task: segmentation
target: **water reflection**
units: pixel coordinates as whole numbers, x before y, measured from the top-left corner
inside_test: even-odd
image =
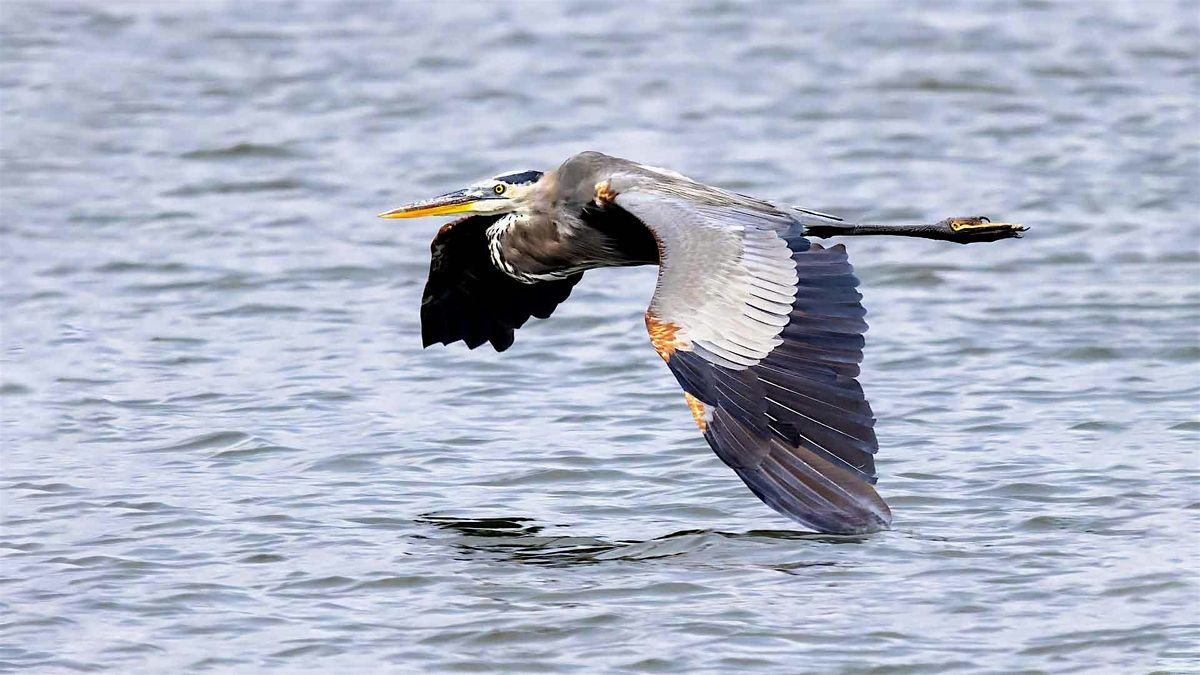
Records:
[[[790,530],[752,530],[740,533],[701,529],[682,530],[646,540],[610,540],[600,537],[570,535],[550,536],[542,534],[547,528],[526,517],[493,517],[471,518],[425,514],[417,518],[416,522],[454,535],[447,543],[472,555],[532,564],[553,565],[588,564],[618,560],[649,560],[691,554],[724,542],[747,543],[778,541],[806,542],[838,545],[863,543],[870,537],[862,535],[832,535]],[[833,562],[813,562],[809,563],[793,563],[791,567],[838,564]]]

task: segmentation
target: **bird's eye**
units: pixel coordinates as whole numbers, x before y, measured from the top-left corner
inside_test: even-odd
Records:
[[[506,190],[506,186],[502,184],[498,184],[493,187],[493,192],[497,195],[502,195]]]

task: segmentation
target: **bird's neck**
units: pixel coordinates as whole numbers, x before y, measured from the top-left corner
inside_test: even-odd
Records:
[[[570,248],[571,234],[560,230],[559,226],[552,219],[518,212],[513,212],[499,219],[486,230],[490,260],[497,269],[516,280],[526,284],[564,279],[589,268],[584,259],[571,254]]]
[[[563,279],[593,268],[657,264],[659,257],[657,242],[648,229],[629,213],[613,205],[602,207],[590,203],[577,217],[567,210],[561,210],[552,215],[538,212],[513,212],[496,221],[487,231],[489,254],[494,265],[509,276],[525,283]]]

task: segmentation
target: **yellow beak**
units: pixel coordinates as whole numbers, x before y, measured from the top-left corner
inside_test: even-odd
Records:
[[[410,218],[453,214],[472,211],[475,203],[479,201],[482,197],[478,190],[464,189],[426,200],[410,204],[379,214],[378,217],[391,219]]]

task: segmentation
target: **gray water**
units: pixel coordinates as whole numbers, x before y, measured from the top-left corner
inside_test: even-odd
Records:
[[[1195,2],[943,2],[912,4],[561,3],[33,3],[0,3],[2,411],[1,667],[44,672],[317,671],[937,672],[941,671],[1176,672],[1195,668],[1200,654],[1200,494],[1200,6]],[[511,169],[547,168],[586,148],[670,167],[731,189],[876,222],[981,214],[1033,226],[1027,239],[972,246],[889,239],[850,240],[871,323],[862,380],[878,417],[880,491],[895,511],[894,531],[857,539],[807,535],[757,501],[699,438],[676,384],[647,342],[641,315],[655,282],[653,268],[592,272],[552,319],[525,326],[509,353],[419,347],[418,305],[437,221],[379,221],[373,214]]]

